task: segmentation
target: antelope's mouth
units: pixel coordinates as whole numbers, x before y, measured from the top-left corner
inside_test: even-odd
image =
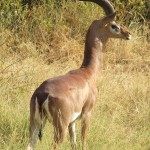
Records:
[[[131,40],[131,36],[132,37],[130,34],[127,38],[126,36],[126,40]]]

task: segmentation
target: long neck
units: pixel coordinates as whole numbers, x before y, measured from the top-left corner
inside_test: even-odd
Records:
[[[104,46],[106,41],[102,37],[98,37],[96,33],[93,29],[89,29],[87,33],[85,45],[84,56],[83,62],[81,66],[81,68],[84,68],[90,70],[92,73],[92,75],[95,75],[97,72],[99,68],[100,64],[101,62],[102,64],[103,54],[103,50],[102,52],[103,46]]]

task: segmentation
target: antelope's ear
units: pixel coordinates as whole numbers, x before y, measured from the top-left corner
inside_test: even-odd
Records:
[[[107,16],[103,18],[102,23],[104,26],[109,23],[115,20],[116,14],[116,12],[114,12],[114,13]]]

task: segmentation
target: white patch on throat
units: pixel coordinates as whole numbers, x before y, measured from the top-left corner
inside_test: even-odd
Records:
[[[81,115],[81,112],[74,112],[72,115],[70,122],[72,123],[73,122]]]

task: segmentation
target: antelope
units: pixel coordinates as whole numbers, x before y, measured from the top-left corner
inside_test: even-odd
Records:
[[[82,119],[82,127],[81,131],[82,137],[82,149],[86,150],[86,135],[90,120],[91,116],[91,112],[94,105],[96,101],[97,90],[96,85],[96,75],[99,69],[100,64],[102,61],[104,50],[103,50],[109,38],[118,38],[127,40],[131,40],[131,34],[124,28],[114,22],[116,14],[113,7],[108,0],[79,0],[82,1],[88,1],[96,3],[104,9],[106,16],[99,20],[95,20],[88,29],[86,37],[83,61],[79,69],[73,70],[62,76],[51,78],[45,81],[36,89],[31,98],[30,105],[30,134],[29,141],[28,150],[32,150],[35,146],[38,136],[40,140],[42,136],[42,129],[44,128],[46,120],[52,123],[54,128],[54,137],[53,148],[55,149],[59,148],[65,137],[68,129],[69,131],[71,146],[72,150],[77,149],[76,140],[75,121],[80,118]]]

